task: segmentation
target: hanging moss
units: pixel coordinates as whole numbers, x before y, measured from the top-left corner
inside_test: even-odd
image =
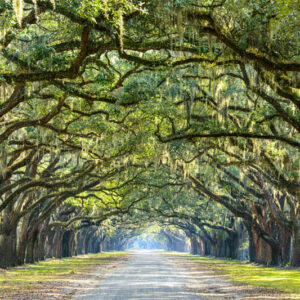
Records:
[[[24,4],[23,0],[13,0],[13,7],[17,21],[20,27],[21,27],[22,23],[23,13]]]

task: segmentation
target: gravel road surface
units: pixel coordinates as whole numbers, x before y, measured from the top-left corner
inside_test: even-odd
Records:
[[[197,280],[193,278],[189,271],[180,268],[174,265],[164,256],[156,252],[146,251],[136,251],[127,262],[108,272],[104,277],[99,279],[98,283],[88,287],[72,298],[77,300],[81,299],[88,300],[108,300],[151,299],[164,300],[162,299],[182,300],[187,299],[191,300],[196,299],[200,300],[203,299],[192,287],[197,285]]]

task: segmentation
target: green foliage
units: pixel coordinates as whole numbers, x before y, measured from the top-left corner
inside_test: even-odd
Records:
[[[154,222],[163,226],[191,226],[213,235],[216,229],[209,226],[234,229],[229,217],[242,215],[249,221],[257,220],[262,229],[267,230],[272,224],[263,221],[253,208],[257,204],[264,207],[268,222],[272,219],[280,227],[272,202],[286,223],[291,224],[299,217],[297,194],[299,190],[299,101],[297,85],[299,62],[295,21],[297,16],[296,1],[264,0],[239,1],[229,0],[224,2],[204,1],[195,5],[194,1],[124,1],[86,0],[80,1],[32,2],[28,1],[0,1],[1,33],[0,72],[1,91],[0,104],[0,128],[1,162],[2,176],[0,184],[2,212],[7,206],[12,207],[15,223],[32,214],[34,222],[41,224],[38,219],[76,230],[86,220],[97,226],[108,218],[107,228],[115,227],[109,221],[130,223],[124,215],[132,217],[137,226],[128,233]],[[59,213],[72,206],[72,213],[63,218]],[[18,183],[6,191],[7,182]],[[265,196],[269,191],[273,201],[267,201]],[[206,223],[206,227],[195,225],[196,221]],[[19,25],[14,20],[16,14]],[[10,192],[16,196],[9,198]]]

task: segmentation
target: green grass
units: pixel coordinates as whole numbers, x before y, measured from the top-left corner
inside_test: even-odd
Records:
[[[300,295],[300,269],[298,268],[293,269],[269,267],[246,263],[248,262],[239,262],[228,260],[217,259],[206,257],[201,257],[196,255],[180,254],[179,255],[191,261],[198,262],[221,274],[227,274],[229,279],[236,283],[269,288],[282,292],[293,294]]]
[[[71,258],[53,259],[32,264],[28,264],[21,267],[12,268],[7,270],[0,269],[0,298],[1,300],[4,294],[5,299],[12,299],[8,296],[15,291],[20,291],[29,292],[44,284],[45,285],[50,285],[54,282],[60,282],[63,284],[69,280],[73,276],[79,276],[86,273],[91,269],[106,262],[108,262],[124,258],[127,253],[125,252],[105,252],[107,253],[91,254]]]

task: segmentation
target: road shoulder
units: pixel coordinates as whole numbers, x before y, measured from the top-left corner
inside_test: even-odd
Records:
[[[274,289],[258,286],[233,282],[229,275],[223,272],[220,272],[216,263],[209,263],[205,259],[203,263],[198,255],[199,261],[196,259],[190,259],[191,256],[187,254],[177,253],[168,253],[164,253],[168,260],[180,268],[183,268],[189,271],[198,282],[197,286],[188,287],[194,289],[200,295],[206,299],[210,300],[213,299],[268,299],[300,299],[300,295],[284,293]]]
[[[60,259],[51,259],[34,264],[25,265],[20,267],[11,268],[7,270],[0,270],[0,300],[25,300],[33,299],[37,300],[60,299],[69,299],[80,290],[85,288],[94,281],[100,277],[105,275],[110,270],[125,262],[128,258],[128,253],[122,252],[113,252],[109,253],[105,253],[82,255],[76,257]]]

